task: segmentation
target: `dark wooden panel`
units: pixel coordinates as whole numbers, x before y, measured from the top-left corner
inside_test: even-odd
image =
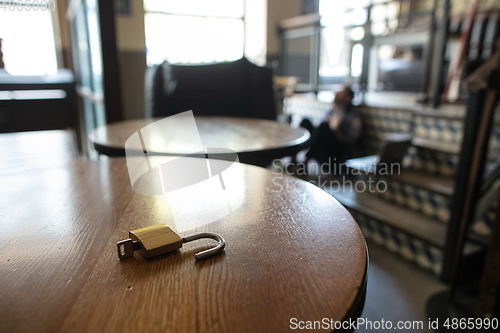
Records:
[[[47,99],[45,100],[0,100],[0,133],[16,132],[21,131],[33,131],[42,130],[61,129],[75,126],[73,105],[69,99]]]

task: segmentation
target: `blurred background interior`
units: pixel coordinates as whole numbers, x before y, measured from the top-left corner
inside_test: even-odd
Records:
[[[409,143],[403,155],[401,175],[384,176],[389,188],[383,193],[360,193],[331,189],[331,194],[353,214],[373,250],[367,301],[363,317],[393,320],[425,320],[431,315],[446,316],[444,308],[488,318],[499,315],[500,251],[492,240],[499,240],[498,197],[500,170],[500,109],[498,105],[500,2],[495,0],[176,0],[61,0],[48,2],[48,8],[31,6],[31,11],[0,8],[0,133],[27,134],[14,140],[0,134],[2,172],[21,167],[28,157],[39,156],[38,163],[50,165],[83,158],[94,159],[109,158],[89,138],[96,129],[107,124],[151,117],[164,117],[192,109],[196,116],[220,116],[265,119],[296,126],[306,117],[317,126],[332,108],[335,92],[347,85],[355,92],[353,101],[363,120],[362,153],[355,157],[374,155],[397,133],[405,135]],[[30,146],[30,134],[44,130],[43,148]],[[21,0],[14,6],[27,6]]]

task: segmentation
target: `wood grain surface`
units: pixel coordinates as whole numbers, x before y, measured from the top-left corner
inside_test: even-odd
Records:
[[[37,131],[0,134],[0,174],[14,173],[34,169],[58,166],[66,166],[78,158],[78,153],[75,133],[71,130],[49,130],[45,131]]]
[[[163,196],[138,195],[132,191],[125,160],[118,158],[98,162],[77,161],[70,167],[57,167],[0,175],[0,308],[1,332],[288,332],[291,317],[301,320],[343,319],[348,316],[359,296],[364,282],[367,261],[364,239],[356,223],[348,212],[333,198],[315,186],[288,176],[276,175],[265,169],[241,164],[234,164],[246,200],[235,212],[217,221],[205,220],[212,207],[202,207],[194,200],[178,201],[176,208],[185,218],[172,217],[172,208]],[[185,244],[176,252],[147,260],[138,255],[121,261],[117,257],[116,242],[127,237],[128,231],[164,222],[174,228],[181,236],[201,231],[217,232],[225,238],[227,245],[224,254],[196,263],[193,254],[214,244],[210,239]]]
[[[309,132],[303,128],[294,128],[289,125],[267,120],[240,118],[218,117],[195,117],[196,122],[202,143],[206,148],[228,148],[238,153],[240,162],[252,164],[263,165],[270,163],[274,159],[295,154],[305,148],[310,138]],[[111,124],[98,128],[90,134],[89,138],[93,143],[96,150],[102,154],[112,156],[125,156],[125,143],[132,134],[144,127],[161,119],[159,118],[144,119],[124,121]],[[184,141],[177,140],[185,130],[183,126],[179,126],[169,133],[158,133],[162,136],[168,136],[169,140],[157,140],[159,144],[146,147],[149,153],[160,155],[185,155],[199,150],[198,147],[192,147]],[[139,146],[135,148],[142,151],[142,147]]]

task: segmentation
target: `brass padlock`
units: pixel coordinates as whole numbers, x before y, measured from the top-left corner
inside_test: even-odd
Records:
[[[183,243],[203,238],[210,238],[218,241],[218,246],[195,254],[195,260],[201,260],[222,252],[225,247],[225,241],[220,235],[213,233],[200,233],[188,236],[182,238],[169,227],[163,223],[156,225],[131,231],[129,233],[129,239],[123,240],[117,243],[118,259],[124,259],[133,256],[134,251],[138,251],[143,257],[148,258],[167,253],[181,248]]]

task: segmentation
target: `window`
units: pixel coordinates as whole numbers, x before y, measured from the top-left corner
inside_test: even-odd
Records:
[[[54,74],[57,70],[57,62],[51,11],[45,8],[43,11],[41,7],[31,7],[31,10],[10,10],[8,7],[0,9],[0,38],[2,38],[2,43],[3,59],[5,63],[5,70],[9,73],[15,75],[35,75]]]
[[[245,41],[245,0],[144,0],[145,20],[146,52],[148,65],[158,64],[166,60],[171,63],[205,63],[237,60],[244,55]]]
[[[371,20],[372,24],[371,29],[371,33],[375,36],[381,36],[391,34],[398,28],[399,20],[400,6],[400,2],[393,2],[389,3],[385,3],[378,5],[373,5],[371,13]]]
[[[432,32],[431,27],[434,17],[433,0],[319,0],[319,23],[315,20],[306,25],[288,26],[281,35],[282,40],[280,69],[283,76],[299,76],[300,82],[297,86],[296,91],[314,91],[335,89],[342,84],[349,84],[355,89],[422,92],[426,89]],[[378,53],[377,48],[388,44],[395,49],[388,52],[384,46]]]
[[[321,0],[319,10],[321,17],[320,63],[319,64],[319,85],[327,85],[345,83],[346,77],[350,75],[353,78],[359,78],[361,72],[363,52],[363,46],[360,44],[365,35],[364,26],[367,20],[368,13],[365,7],[370,4],[370,0],[352,0],[348,2],[341,2],[337,0]],[[350,83],[355,83],[355,80]]]

